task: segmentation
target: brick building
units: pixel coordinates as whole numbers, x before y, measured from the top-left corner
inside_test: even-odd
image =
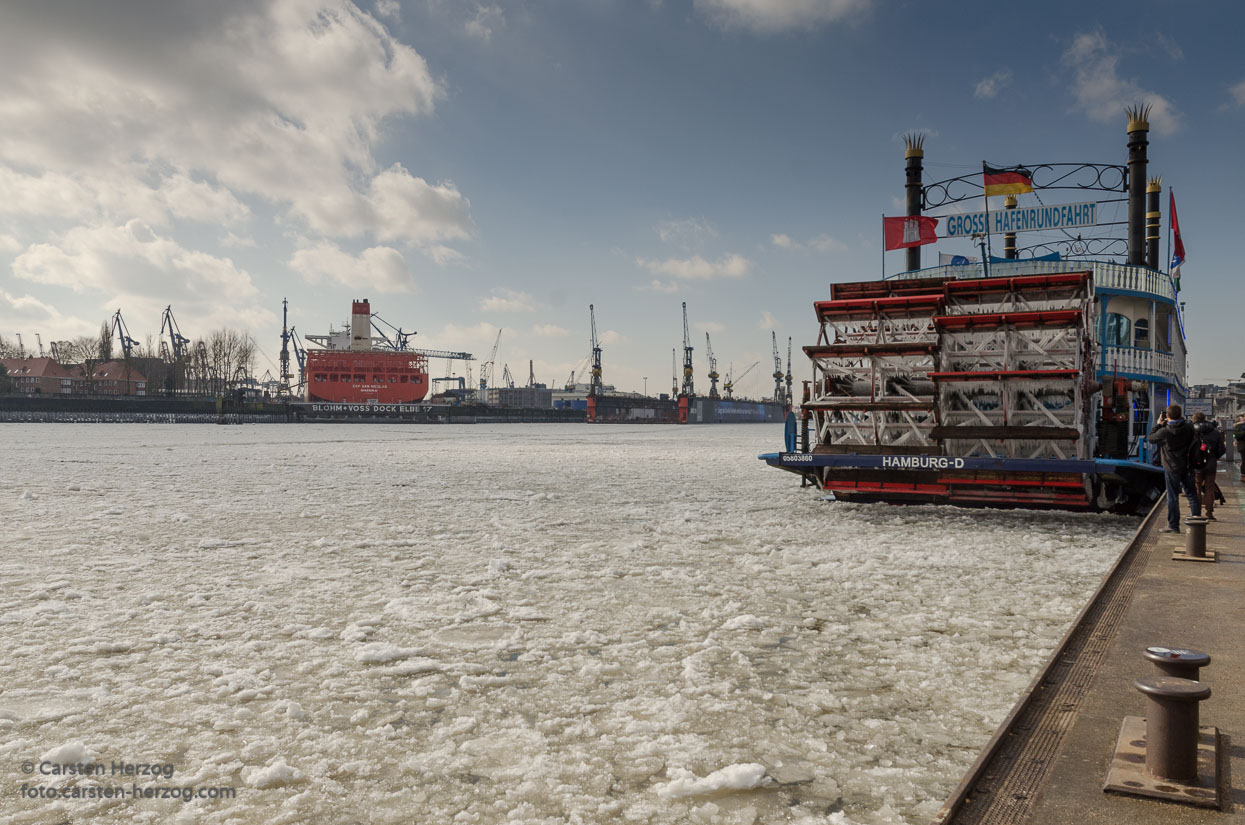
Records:
[[[12,383],[12,391],[16,393],[57,395],[85,393],[85,382],[80,369],[76,373],[48,357],[28,357],[26,358],[9,358],[0,360],[3,364]]]
[[[99,364],[94,369],[93,380],[88,384],[83,365],[63,365],[48,357],[26,357],[1,360],[12,382],[12,392],[21,394],[64,395],[100,394],[105,395],[147,395],[147,380],[143,374],[123,361],[112,361]]]

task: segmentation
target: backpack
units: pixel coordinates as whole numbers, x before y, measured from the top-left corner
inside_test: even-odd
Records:
[[[1190,447],[1188,458],[1188,463],[1189,469],[1196,471],[1205,469],[1211,456],[1211,452],[1209,446],[1199,434],[1194,439]]]

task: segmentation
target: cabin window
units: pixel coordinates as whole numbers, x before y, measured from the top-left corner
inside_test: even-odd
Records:
[[[330,378],[330,382],[336,382],[340,379],[339,378],[338,374],[331,374],[329,378]]]
[[[324,382],[326,379],[326,374],[322,373],[316,373],[314,379],[317,382]]]
[[[353,380],[357,382],[362,382],[366,380],[366,376],[363,374],[354,374]]]
[[[1107,346],[1129,346],[1131,341],[1130,330],[1130,319],[1126,316],[1116,313],[1107,313],[1105,320],[1105,326],[1103,344]]]
[[[1150,345],[1149,324],[1147,319],[1137,319],[1134,324],[1134,346],[1138,348],[1149,349]]]
[[[407,383],[408,379],[407,375],[404,374],[400,376],[400,383]]]

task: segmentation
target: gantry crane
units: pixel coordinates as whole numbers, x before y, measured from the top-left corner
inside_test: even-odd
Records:
[[[757,366],[759,365],[760,361],[756,361],[751,365],[741,374],[736,378],[733,374],[733,367],[724,384],[725,395],[727,399],[733,398],[733,391],[736,384],[740,381]]]
[[[708,377],[711,383],[709,398],[720,398],[717,385],[720,376],[717,370],[717,360],[712,350],[709,332],[706,330],[706,350],[709,367]]]
[[[686,302],[682,302],[683,316],[683,350],[684,354],[683,365],[683,378],[681,390],[681,395],[690,397],[694,395],[693,368],[692,354],[693,350],[690,339],[687,315]]]
[[[775,402],[784,403],[784,373],[782,367],[781,356],[777,345],[776,332],[772,331],[772,352],[774,364],[774,370],[773,377],[775,381],[773,398]]]
[[[594,306],[590,303],[591,353],[592,359],[591,378],[589,396],[596,397],[602,394],[602,372],[601,355],[602,351],[599,340],[595,321]]]

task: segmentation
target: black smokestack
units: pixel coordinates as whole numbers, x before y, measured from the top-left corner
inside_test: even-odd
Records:
[[[1140,105],[1127,108],[1128,123],[1128,265],[1143,266],[1146,262],[1145,233],[1145,197],[1147,166],[1147,153],[1149,124],[1147,119],[1152,107],[1148,105]]]
[[[921,215],[922,206],[923,143],[925,138],[924,134],[913,133],[905,137],[906,181],[905,185],[906,199],[906,215],[911,216]],[[921,251],[919,246],[907,248],[907,271],[916,270],[921,268]]]
[[[1159,270],[1159,250],[1161,215],[1160,208],[1161,178],[1151,178],[1146,190],[1147,201],[1146,216],[1146,265],[1152,269]]]

